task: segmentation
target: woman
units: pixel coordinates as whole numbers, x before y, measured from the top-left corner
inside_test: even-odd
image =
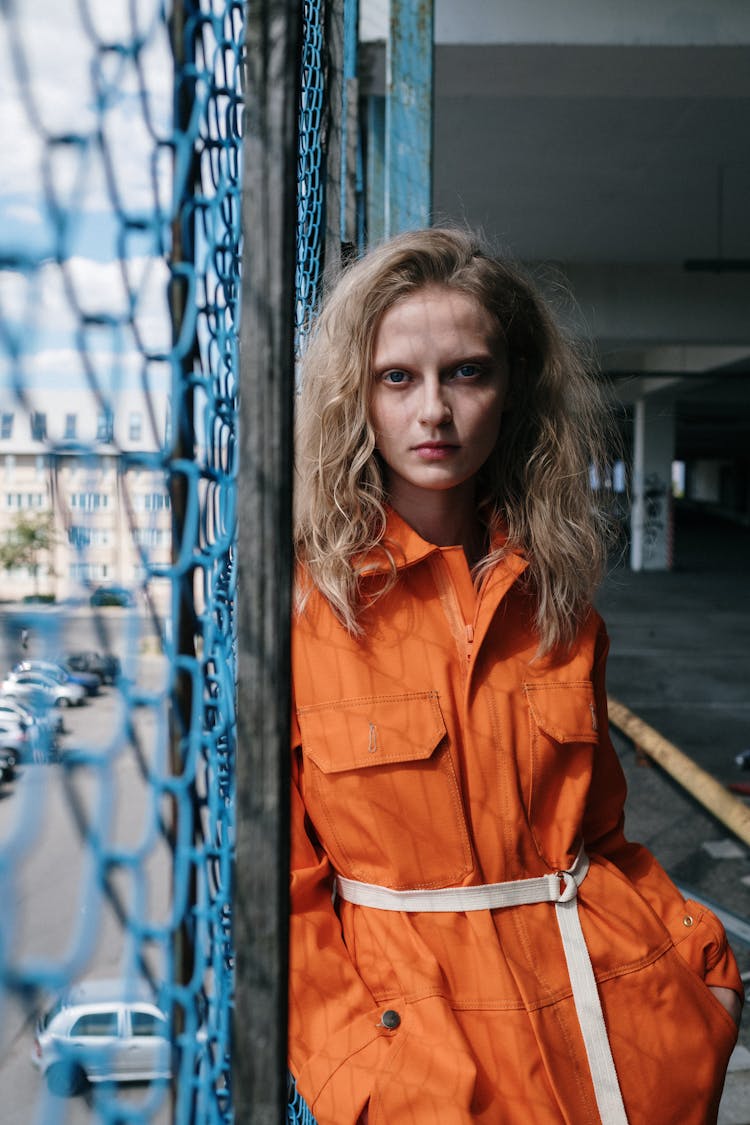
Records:
[[[528,281],[462,232],[434,230],[403,234],[347,270],[324,307],[305,356],[299,412],[297,501],[298,607],[293,630],[293,790],[290,1067],[319,1125],[429,1123],[699,1125],[715,1120],[726,1064],[736,1038],[742,986],[721,925],[704,907],[685,901],[649,852],[623,836],[624,779],[607,733],[604,675],[608,638],[590,602],[605,552],[602,524],[589,487],[589,466],[601,457],[601,417],[594,385]]]

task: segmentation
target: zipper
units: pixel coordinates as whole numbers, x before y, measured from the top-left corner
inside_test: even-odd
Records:
[[[458,596],[455,590],[448,565],[439,552],[429,558],[431,569],[441,604],[460,654],[463,658],[463,667],[468,671],[473,656],[474,630],[473,624],[467,624],[462,612]]]

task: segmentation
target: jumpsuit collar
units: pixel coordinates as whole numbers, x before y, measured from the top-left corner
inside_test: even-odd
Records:
[[[358,568],[360,575],[364,577],[392,572],[392,564],[398,571],[417,564],[434,554],[440,552],[443,548],[424,539],[390,506],[386,504],[386,523],[385,532],[380,544],[364,556]],[[529,566],[521,549],[509,548],[502,561],[515,579]],[[502,546],[506,540],[505,534],[501,531],[493,537],[493,549]],[[391,562],[386,551],[388,551],[393,561]]]

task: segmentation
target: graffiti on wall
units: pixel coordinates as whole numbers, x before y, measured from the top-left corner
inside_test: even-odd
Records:
[[[644,485],[643,500],[644,519],[643,528],[643,538],[644,556],[646,560],[653,560],[661,554],[661,545],[665,542],[668,513],[668,489],[667,484],[656,471],[647,475]]]

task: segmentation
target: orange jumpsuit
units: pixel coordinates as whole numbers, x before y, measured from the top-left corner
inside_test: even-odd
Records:
[[[593,610],[566,657],[537,659],[530,598],[518,580],[527,563],[509,552],[477,596],[461,547],[435,548],[390,512],[387,538],[400,544],[398,583],[363,614],[364,638],[351,638],[316,591],[293,629],[292,909],[290,944],[290,1068],[319,1125],[353,1125],[366,1104],[371,1125],[561,1125],[590,1125],[600,1121],[554,909],[548,901],[487,910],[426,913],[376,909],[332,898],[333,875],[401,890],[483,885],[544,875],[571,866],[582,843],[592,865],[577,894],[580,917],[629,1125],[705,1125],[715,1120],[727,1061],[737,1037],[733,1021],[706,984],[743,988],[719,920],[697,903],[686,902],[649,852],[623,836],[624,777],[608,736],[604,678],[608,637]],[[368,582],[377,583],[386,564],[376,555]]]

